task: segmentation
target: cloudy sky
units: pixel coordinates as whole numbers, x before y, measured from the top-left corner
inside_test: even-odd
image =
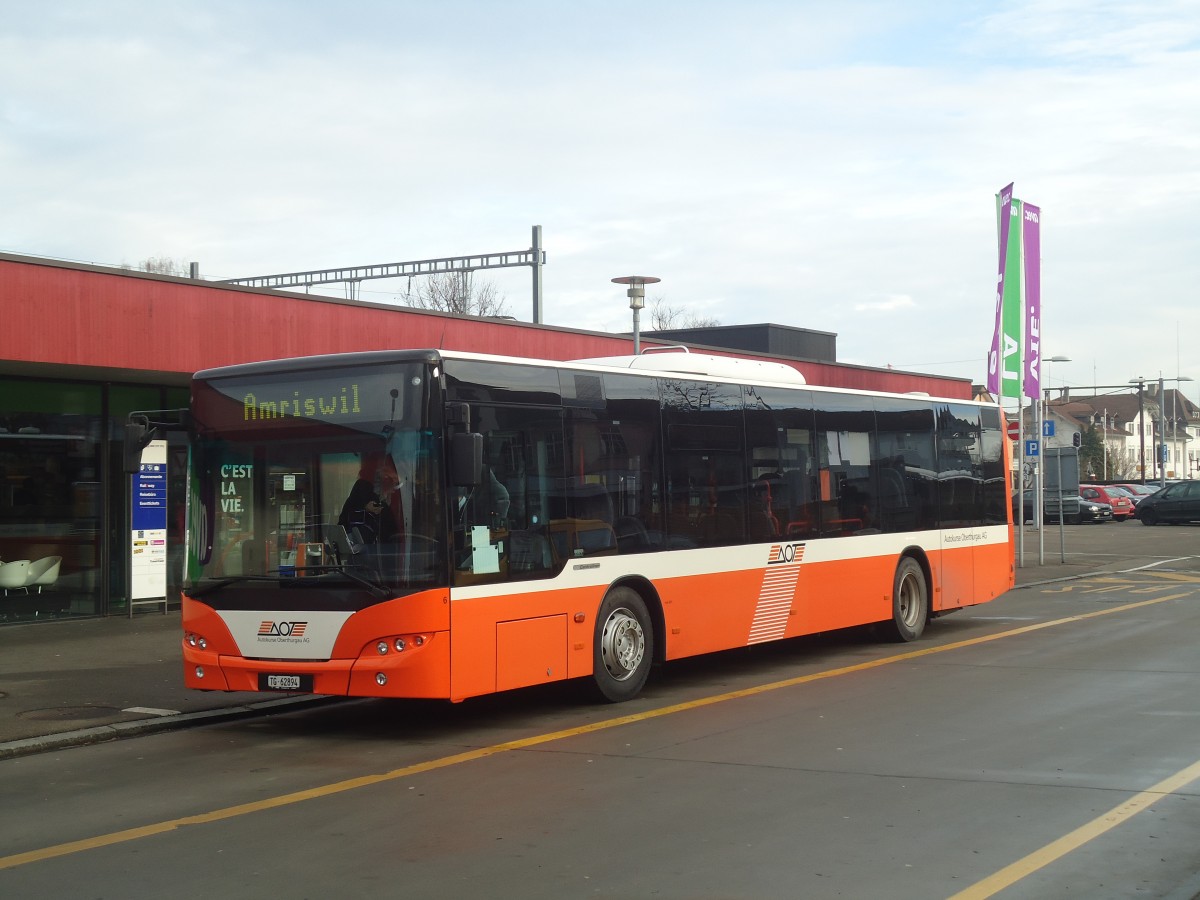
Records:
[[[648,296],[723,324],[772,322],[836,333],[842,361],[982,379],[994,314],[997,191],[1014,181],[1016,196],[1041,207],[1045,353],[1071,357],[1050,372],[1052,384],[1123,383],[1136,376],[1192,376],[1187,394],[1200,397],[1200,0],[943,0],[546,2],[175,0],[7,2],[0,34],[0,251],[117,265],[158,257],[199,262],[204,277],[222,278],[527,249],[533,224],[543,226],[546,252],[544,322],[602,330],[630,330],[628,302],[612,276],[646,273],[663,279]],[[484,272],[522,320],[532,313],[527,269]],[[393,303],[402,283],[367,282],[361,298]]]

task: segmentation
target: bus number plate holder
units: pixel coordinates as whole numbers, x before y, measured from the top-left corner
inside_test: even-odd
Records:
[[[313,676],[301,674],[277,674],[259,673],[258,678],[258,687],[260,691],[289,691],[312,692],[313,688]]]

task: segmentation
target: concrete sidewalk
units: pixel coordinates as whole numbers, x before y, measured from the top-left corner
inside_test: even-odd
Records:
[[[233,717],[263,714],[315,700],[311,697],[275,697],[254,693],[208,693],[184,689],[182,676],[180,611],[166,613],[142,612],[132,619],[116,617],[0,627],[0,759]]]
[[[294,708],[298,704],[330,701],[305,695],[277,697],[254,693],[201,693],[182,686],[180,612],[144,612],[131,619],[120,617],[0,627],[0,759],[235,717],[267,714]],[[1066,562],[1062,562],[1057,528],[1046,533],[1043,564],[1039,564],[1038,533],[1027,530],[1023,567],[1017,569],[1018,588],[1059,580],[1136,569],[1200,552],[1200,528],[1147,528],[1135,522],[1098,526],[1068,526]]]

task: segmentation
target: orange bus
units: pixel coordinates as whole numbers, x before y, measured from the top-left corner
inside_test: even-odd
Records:
[[[197,689],[459,699],[565,679],[588,679],[604,700],[625,701],[641,691],[653,663],[872,622],[897,641],[918,639],[930,618],[997,597],[1014,585],[1007,447],[996,405],[811,386],[790,366],[675,352],[569,363],[431,350],[405,350],[262,362],[199,372],[192,384],[183,650],[186,685]]]

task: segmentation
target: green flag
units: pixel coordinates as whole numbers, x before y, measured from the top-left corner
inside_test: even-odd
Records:
[[[1011,202],[1005,265],[1005,276],[1003,280],[1002,323],[1000,349],[1000,396],[1019,398],[1022,390],[1021,377],[1022,372],[1021,357],[1022,311],[1021,283],[1022,233],[1021,227],[1023,203],[1014,197]],[[998,217],[1003,213],[1003,206],[998,204]]]

